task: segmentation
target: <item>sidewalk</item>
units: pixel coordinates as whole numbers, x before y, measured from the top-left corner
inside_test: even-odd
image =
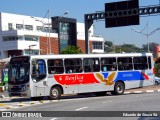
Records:
[[[7,91],[2,91],[4,92],[0,92],[0,98],[9,98],[9,96]]]
[[[160,85],[154,85],[150,86],[147,86],[139,88],[136,88],[125,90],[125,93],[142,93],[147,92],[145,93],[150,92],[160,92]]]
[[[153,86],[148,86],[140,88],[136,88],[125,90],[125,93],[123,94],[127,94],[138,93],[143,93],[147,92],[145,93],[150,92],[160,92],[160,85],[151,85]],[[4,92],[0,92],[0,99],[10,98],[9,97],[8,92],[6,91],[2,91]]]

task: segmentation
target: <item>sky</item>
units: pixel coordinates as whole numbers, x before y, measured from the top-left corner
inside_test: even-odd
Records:
[[[125,0],[0,0],[0,12],[3,12],[17,14],[32,16],[39,17],[44,17],[48,10],[50,10],[50,16],[62,16],[64,12],[68,11],[68,15],[66,15],[66,17],[73,18],[77,19],[77,22],[83,22],[84,24],[84,14],[94,13],[98,11],[104,11],[104,7],[105,3],[116,2],[123,1]],[[105,28],[105,22],[103,21],[94,21],[93,26],[94,24],[94,34],[97,35],[102,35],[104,38],[104,40],[112,41],[117,45],[130,44],[134,44],[139,47],[142,47],[143,44],[147,44],[147,42],[155,42],[159,44],[160,44],[160,30],[158,30],[153,34],[148,37],[148,41],[146,36],[142,34],[136,32],[131,29],[134,29],[140,31],[145,28],[145,27],[148,22],[148,34],[155,30],[155,29],[160,28],[160,15],[154,15],[156,16],[152,16],[140,17],[140,25],[138,25],[123,27]],[[160,0],[139,0],[139,7],[153,5],[158,5],[160,4]],[[143,33],[147,34],[147,29],[145,29]]]

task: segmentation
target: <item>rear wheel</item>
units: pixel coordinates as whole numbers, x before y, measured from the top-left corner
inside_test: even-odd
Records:
[[[60,99],[62,93],[62,89],[61,91],[60,87],[56,86],[57,87],[52,87],[50,91],[50,94],[49,99],[54,100]]]
[[[116,82],[114,87],[114,91],[111,92],[112,95],[122,95],[124,92],[125,88],[124,83],[123,83],[119,81],[120,82]]]

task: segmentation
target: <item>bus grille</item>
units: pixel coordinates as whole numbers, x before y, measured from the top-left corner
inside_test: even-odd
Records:
[[[22,91],[22,88],[11,88],[11,91]]]

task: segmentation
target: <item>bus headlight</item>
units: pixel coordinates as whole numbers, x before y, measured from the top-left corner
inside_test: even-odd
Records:
[[[22,89],[22,91],[25,91],[26,90],[26,86],[23,86]]]

